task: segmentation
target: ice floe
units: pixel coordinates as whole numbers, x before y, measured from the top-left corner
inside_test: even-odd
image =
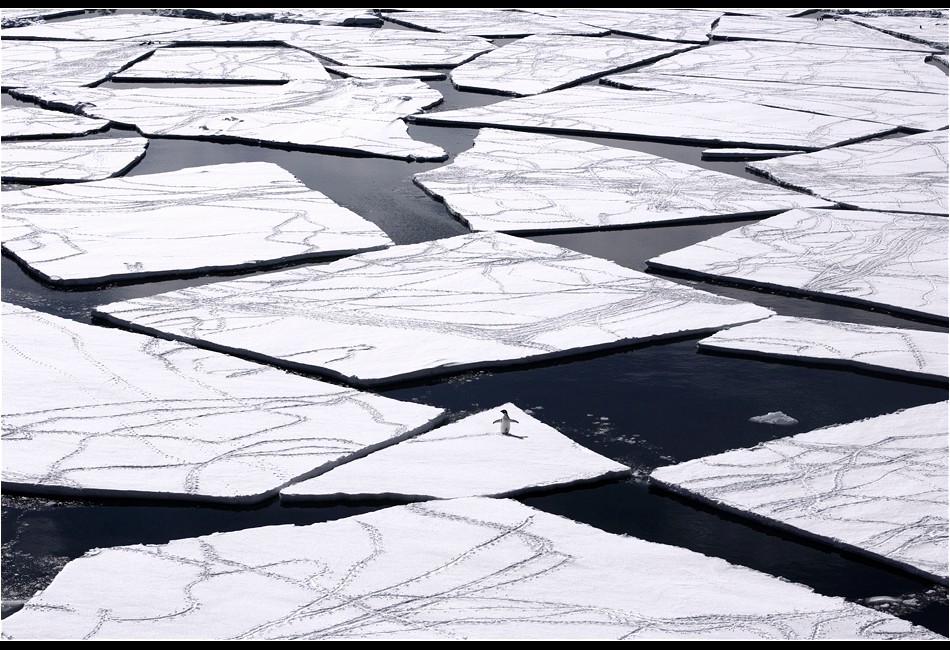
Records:
[[[676,639],[845,640],[946,640],[940,635],[901,619],[839,598],[821,595],[807,587],[688,550],[610,533],[506,499],[468,498],[398,506],[320,524],[267,526],[161,543],[96,549],[66,565],[49,586],[2,622],[4,640],[208,639],[213,640],[591,640]]]
[[[948,401],[913,408],[861,421],[827,427],[802,434],[654,470],[650,478],[652,483],[725,509],[878,559],[947,585],[948,576],[948,480],[947,475]]]
[[[912,130],[934,130],[946,128],[948,124],[947,97],[941,94],[851,87],[692,76],[653,73],[642,71],[610,75],[603,78],[601,83],[629,89],[645,89],[684,93],[701,97],[754,103],[789,109],[881,123]]]
[[[946,10],[935,16],[893,15],[857,15],[853,14],[843,17],[856,23],[901,38],[916,42],[939,47],[946,51],[950,42],[948,38],[948,28],[950,24]]]
[[[329,374],[352,383],[369,384],[456,372],[478,366],[503,366],[703,331],[760,319],[772,314],[770,310],[751,304],[713,295],[570,250],[498,233],[474,233],[356,255],[336,262],[200,286],[98,307],[96,314],[118,324],[301,369]]]
[[[479,131],[472,149],[458,154],[452,164],[416,174],[413,181],[444,202],[450,211],[474,229],[514,232],[593,229],[675,221],[771,214],[796,207],[829,207],[832,203],[804,194],[636,151],[554,136],[486,128]]]
[[[606,29],[592,27],[571,19],[561,19],[529,11],[488,8],[452,8],[397,11],[388,11],[381,14],[384,20],[406,26],[422,30],[482,37],[487,38],[515,38],[539,34],[574,35],[596,35],[608,33]]]
[[[38,39],[62,41],[70,40],[83,41],[114,41],[140,39],[151,39],[155,41],[170,42],[176,40],[176,36],[194,29],[227,25],[222,21],[204,20],[165,16],[154,14],[137,14],[128,13],[98,15],[63,21],[34,23],[27,26],[4,30],[3,39]]]
[[[0,124],[3,140],[75,136],[87,135],[105,130],[110,125],[107,120],[95,119],[73,114],[54,111],[31,105],[3,105],[2,110],[2,120]]]
[[[768,287],[887,309],[903,314],[946,320],[948,316],[948,219],[933,215],[873,212],[852,210],[796,209],[734,230],[688,247],[660,255],[647,261],[648,268],[694,273],[703,276]]]
[[[805,318],[774,316],[764,320],[720,331],[698,343],[700,349],[753,355],[788,360],[809,361],[860,368],[920,378],[944,380],[948,379],[948,338],[946,333]]]
[[[263,20],[281,22],[327,25],[380,27],[383,20],[369,9],[350,8],[189,8],[182,10],[164,10],[168,11],[180,11],[184,16],[223,20],[236,20],[240,21]]]
[[[100,180],[120,175],[134,166],[144,157],[148,144],[148,139],[137,136],[112,138],[35,140],[16,140],[4,142],[2,160],[0,166],[3,181],[13,183],[56,183]]]
[[[730,79],[768,81],[789,83],[937,93],[946,98],[948,84],[947,75],[937,68],[926,63],[924,53],[770,42],[760,41],[737,41],[720,43],[679,54],[650,65],[646,70],[655,73]]]
[[[3,248],[49,283],[75,285],[255,267],[262,265],[335,256],[390,246],[393,241],[375,225],[307,186],[275,163],[247,162],[202,167],[88,183],[31,188],[4,195]]]
[[[88,86],[104,81],[126,66],[147,56],[159,46],[138,43],[63,41],[8,40],[4,29],[4,37],[0,42],[0,64],[2,68],[2,88],[6,89],[47,84],[52,85]]]
[[[923,213],[947,215],[950,208],[948,200],[948,133],[946,129],[940,131],[920,133],[897,138],[887,138],[786,157],[778,160],[748,163],[748,168],[781,184],[810,192],[818,196],[847,206],[870,210]]]
[[[526,37],[478,57],[452,70],[450,79],[457,88],[489,91],[519,96],[536,94],[579,83],[616,70],[646,63],[697,46],[659,41],[543,34]]]
[[[752,422],[781,426],[792,426],[798,424],[798,420],[780,411],[770,412],[760,416],[754,416],[748,419]]]
[[[718,22],[711,34],[713,39],[741,39],[838,46],[843,47],[933,52],[935,48],[890,35],[878,30],[870,29],[855,22],[834,19],[810,21],[793,18],[764,17],[724,15]]]
[[[280,495],[282,501],[317,501],[360,498],[443,499],[477,496],[513,496],[550,488],[576,485],[630,474],[630,468],[586,449],[548,425],[539,421],[513,404],[508,403],[424,433],[313,478],[285,488]],[[508,433],[499,430],[498,419],[502,408],[514,423]]]
[[[595,10],[584,8],[532,9],[562,19],[571,19],[581,23],[603,28],[615,33],[652,39],[706,44],[709,39],[709,33],[715,21],[722,15],[721,11],[694,10],[630,9],[615,10],[599,8]]]
[[[57,105],[70,106],[86,115],[134,125],[143,135],[159,137],[184,137],[280,146],[321,151],[350,152],[413,160],[444,160],[447,154],[440,147],[411,139],[402,117],[442,101],[440,93],[419,80],[371,80],[343,79],[322,81],[296,81],[281,85],[214,86],[198,85],[186,87],[138,88],[134,89],[43,87],[15,90],[16,96]]]
[[[363,393],[179,343],[73,321],[7,304],[3,306],[3,489],[37,493],[251,503],[275,496],[281,487],[434,426],[443,416],[438,408]]]
[[[787,110],[745,102],[698,98],[691,95],[661,91],[631,91],[603,86],[584,85],[526,97],[509,99],[485,106],[406,116],[408,121],[429,125],[473,127],[487,126],[606,137],[644,137],[711,145],[758,146],[810,150],[838,145],[889,132],[894,129],[879,124]]]
[[[20,27],[40,21],[65,17],[73,15],[80,15],[85,13],[86,9],[44,8],[3,8],[0,20],[0,24],[3,28],[14,27]]]
[[[271,82],[330,80],[330,75],[317,57],[309,53],[286,47],[178,47],[158,49],[148,58],[112,76],[113,81],[160,82]]]

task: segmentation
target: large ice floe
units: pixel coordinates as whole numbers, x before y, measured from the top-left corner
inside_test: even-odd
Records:
[[[148,144],[148,139],[138,136],[113,138],[32,140],[4,141],[0,173],[4,182],[19,183],[67,183],[102,180],[121,175],[133,167],[144,157]]]
[[[185,18],[141,13],[143,14],[108,14],[82,17],[67,21],[41,22],[4,31],[3,39],[29,39],[95,41],[114,41],[150,39],[154,41],[174,41],[178,35],[197,28],[221,26],[228,24],[221,21]]]
[[[200,286],[98,307],[94,314],[118,324],[304,370],[325,373],[348,382],[370,384],[455,372],[479,366],[503,366],[706,331],[768,317],[772,311],[752,304],[717,296],[566,249],[497,233],[474,233],[356,255],[336,262]]]
[[[386,21],[414,28],[427,31],[477,36],[485,38],[514,38],[541,34],[564,35],[602,35],[609,31],[604,28],[596,28],[573,19],[553,17],[529,11],[487,8],[453,8],[449,9],[431,9],[400,11],[389,11],[381,14]]]
[[[713,39],[736,39],[773,41],[846,47],[912,51],[929,53],[935,51],[933,47],[890,35],[882,31],[869,28],[852,21],[831,19],[810,22],[796,18],[758,17],[754,16],[724,15],[718,22],[710,34]]]
[[[50,110],[35,106],[27,105],[18,106],[5,104],[2,108],[2,118],[0,125],[3,140],[78,136],[87,135],[105,130],[110,125],[107,120],[89,118],[84,116]]]
[[[650,482],[722,508],[868,556],[946,585],[948,580],[948,401],[913,408],[861,421],[827,427],[802,434],[654,470]]]
[[[3,431],[2,480],[4,489],[31,493],[169,499],[247,504],[274,497],[283,486],[432,427],[443,417],[440,409],[359,392],[186,345],[114,329],[89,325],[7,304],[3,305]]]
[[[659,91],[631,91],[603,86],[584,85],[527,97],[508,99],[490,105],[407,116],[408,121],[424,124],[469,127],[487,126],[604,137],[642,137],[705,144],[791,148],[809,150],[843,144],[892,131],[891,127],[874,123],[788,110],[745,102],[700,98],[688,94]]]
[[[558,487],[570,486],[629,475],[630,468],[585,448],[509,402],[491,410],[483,411],[430,431],[336,468],[322,475],[285,488],[280,495],[282,501],[316,501],[371,498],[421,500],[436,498],[443,499],[476,496],[513,496]],[[502,410],[514,422],[507,433],[501,428]]]
[[[402,505],[320,524],[269,526],[176,540],[160,545],[135,545],[96,549],[66,565],[48,587],[3,621],[4,640],[157,640],[186,639],[233,640],[614,640],[754,640],[946,640],[937,634],[886,613],[814,592],[810,588],[678,547],[613,534],[506,499],[478,497]]]
[[[943,129],[948,125],[947,98],[945,94],[783,82],[707,77],[652,73],[646,70],[603,76],[601,83],[628,89],[643,89],[679,92],[702,97],[754,103],[789,109],[881,123],[905,129],[923,131]]]
[[[133,125],[144,135],[151,137],[181,137],[228,142],[267,144],[300,149],[336,152],[349,152],[412,160],[444,160],[447,154],[440,147],[411,139],[402,117],[442,101],[440,93],[419,80],[343,80],[297,81],[278,86],[267,85],[221,86],[197,85],[186,87],[140,88],[135,89],[46,87],[17,89],[14,94],[19,98],[68,107],[86,115]]]
[[[147,58],[112,76],[113,81],[158,82],[208,82],[223,81],[232,82],[281,83],[295,80],[306,81],[331,79],[330,75],[317,57],[310,53],[287,47],[196,47],[161,48]]]
[[[946,216],[950,210],[948,202],[948,133],[945,129],[897,138],[888,138],[787,157],[780,160],[749,163],[748,168],[783,185],[803,190],[847,206],[870,210],[937,214]]]
[[[126,66],[147,56],[157,48],[157,44],[149,45],[133,42],[38,41],[6,39],[8,30],[4,30],[3,38],[0,42],[2,73],[2,87],[5,89],[43,84],[67,84],[73,86],[87,86],[104,81]]]
[[[580,23],[604,28],[614,33],[650,39],[705,44],[709,39],[709,33],[715,21],[722,15],[721,11],[694,10],[626,9],[613,10],[600,8],[594,11],[586,8],[553,8],[539,9],[531,9],[564,20],[571,19]]]
[[[648,268],[690,273],[712,278],[779,289],[884,309],[907,315],[946,320],[948,315],[948,219],[935,215],[876,212],[852,210],[796,209],[734,230],[688,247],[660,255],[647,261]]]
[[[837,365],[918,378],[947,381],[948,375],[948,341],[946,333],[806,318],[774,316],[764,320],[723,330],[698,342],[699,349],[752,355],[787,360]]]
[[[947,10],[927,16],[917,15],[888,15],[884,13],[876,14],[853,14],[843,17],[856,23],[900,38],[941,48],[946,51],[948,47],[948,28],[949,24]]]
[[[473,229],[517,232],[595,229],[665,222],[766,215],[797,207],[829,207],[833,204],[813,196],[636,151],[554,136],[487,128],[479,131],[472,149],[459,153],[452,164],[416,174],[412,179],[432,195],[444,201],[449,210]]]
[[[948,84],[947,75],[939,69],[926,63],[924,53],[857,48],[758,41],[736,41],[719,43],[680,54],[652,64],[647,70],[654,73],[747,80],[773,81],[777,82],[937,93],[946,97]]]
[[[337,256],[390,246],[393,242],[380,228],[307,186],[278,165],[264,161],[215,165],[88,183],[31,188],[4,194],[3,249],[50,284],[79,285],[258,267],[262,265]]]
[[[579,83],[609,72],[642,64],[689,49],[696,46],[669,42],[581,36],[560,36],[544,34],[526,37],[480,56],[452,70],[451,79],[456,88],[480,90],[520,96],[537,94]]]

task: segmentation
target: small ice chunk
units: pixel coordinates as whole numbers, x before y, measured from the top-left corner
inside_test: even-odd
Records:
[[[763,415],[751,417],[750,419],[751,422],[784,426],[788,426],[798,424],[798,420],[780,411],[774,411]]]

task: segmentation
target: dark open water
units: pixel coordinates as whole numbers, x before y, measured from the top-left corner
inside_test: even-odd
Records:
[[[763,361],[697,352],[696,337],[506,370],[470,372],[426,382],[396,385],[377,392],[390,397],[443,407],[456,418],[511,401],[588,448],[635,468],[632,478],[521,498],[525,504],[612,532],[680,546],[802,583],[821,593],[856,600],[880,595],[916,597],[923,606],[898,613],[905,618],[948,636],[947,590],[873,561],[726,514],[649,487],[645,479],[653,468],[838,423],[843,423],[947,399],[947,385],[891,378],[869,373]],[[281,523],[309,524],[367,512],[392,503],[288,506],[273,502],[252,509],[153,502],[60,500],[4,493],[2,499],[2,594],[5,614],[46,586],[65,563],[93,548],[136,543],[159,544],[172,539]],[[129,176],[215,163],[260,160],[278,163],[311,187],[379,225],[399,245],[464,234],[469,230],[410,181],[413,174],[443,165],[472,144],[476,129],[410,126],[412,137],[437,144],[451,153],[445,163],[414,163],[172,139],[151,139],[145,159],[129,172]],[[713,237],[750,220],[531,237],[644,270],[647,258]],[[99,304],[222,279],[212,276],[74,291],[52,289],[31,278],[11,258],[2,258],[2,300],[85,322]],[[818,301],[707,283],[696,283],[702,289],[764,305],[782,314],[947,332],[946,326]],[[605,138],[601,142],[652,153],[761,181],[744,170],[742,163],[701,161],[699,147]],[[449,81],[430,82],[446,99],[435,111],[492,103],[503,97],[455,91]],[[780,410],[799,420],[798,426],[778,427],[748,422],[749,417]],[[4,376],[7,387],[17,378]]]

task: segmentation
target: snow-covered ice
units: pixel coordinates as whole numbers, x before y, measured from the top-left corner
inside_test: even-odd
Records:
[[[593,27],[569,18],[562,19],[528,11],[488,8],[452,8],[448,9],[418,9],[382,13],[384,20],[421,30],[491,38],[512,38],[543,34],[566,35],[602,35],[608,33],[607,29]]]
[[[3,639],[134,640],[208,639],[213,640],[593,640],[752,640],[946,640],[939,635],[902,619],[839,598],[821,595],[807,587],[688,550],[609,533],[505,499],[475,497],[398,506],[320,524],[269,526],[178,540],[159,545],[136,545],[96,549],[66,565],[47,588],[3,621]]]
[[[187,17],[197,17],[221,20],[235,20],[246,21],[255,20],[325,25],[380,27],[383,20],[369,9],[355,8],[194,8],[180,10]]]
[[[513,232],[594,229],[673,221],[772,214],[797,207],[829,207],[833,204],[813,196],[636,151],[548,135],[485,128],[479,131],[472,148],[458,154],[452,164],[416,174],[412,180],[445,203],[450,211],[474,229]]]
[[[0,123],[3,140],[35,138],[43,138],[87,135],[105,130],[110,125],[107,120],[95,119],[73,114],[50,110],[30,105],[3,105],[2,110],[2,119]]]
[[[0,171],[4,182],[15,183],[66,183],[101,180],[120,175],[132,168],[144,157],[148,144],[148,139],[138,136],[113,138],[30,140],[4,141]]]
[[[46,8],[3,8],[0,20],[0,25],[4,28],[25,26],[34,22],[59,18],[75,15],[79,15],[84,13],[86,9]]]
[[[888,34],[913,41],[941,48],[946,51],[950,42],[948,38],[948,29],[950,25],[947,12],[943,11],[938,16],[902,15],[887,15],[877,14],[865,15],[853,13],[843,18],[872,29],[876,29]]]
[[[518,96],[531,95],[573,85],[610,72],[642,64],[689,49],[697,46],[660,41],[541,34],[524,38],[482,55],[452,70],[450,79],[457,88],[465,90],[480,90]]]
[[[926,213],[946,216],[950,210],[948,194],[948,133],[945,129],[895,138],[887,138],[786,157],[778,160],[748,163],[748,168],[783,185],[807,191],[843,205],[868,210]]]
[[[597,26],[618,34],[651,39],[706,44],[709,39],[709,34],[714,22],[722,15],[721,11],[694,10],[630,9],[614,10],[599,8],[595,11],[585,8],[549,8],[532,10],[556,17],[563,20],[571,19],[583,24]]]
[[[948,580],[948,401],[916,407],[856,422],[822,428],[801,434],[653,470],[651,483],[740,514],[881,560],[946,585]]]
[[[230,281],[213,283],[102,306],[94,313],[121,325],[304,370],[323,373],[353,383],[372,384],[455,372],[475,367],[511,365],[714,329],[768,317],[772,310],[701,291],[553,245],[542,244],[499,233],[473,233],[357,255],[325,265],[298,268]]]
[[[688,247],[660,255],[647,261],[648,268],[694,273],[705,276],[878,307],[909,315],[946,320],[948,315],[948,221],[946,217],[921,214],[889,213],[852,210],[796,209],[728,232]]]
[[[514,496],[551,488],[571,486],[630,474],[630,468],[583,447],[550,426],[538,420],[510,402],[426,432],[363,458],[340,466],[322,475],[285,488],[280,495],[282,501],[318,501],[361,498],[444,499],[478,496]],[[508,434],[501,432],[496,421],[503,408],[514,422]]]
[[[781,316],[777,315],[757,322],[722,330],[698,342],[699,349],[752,355],[797,361],[810,361],[865,369],[918,378],[944,380],[948,379],[948,338],[947,333],[806,318]]]
[[[308,52],[286,47],[180,47],[159,49],[150,57],[112,76],[114,81],[159,82],[270,82],[326,80],[332,78],[318,58]]]
[[[813,114],[743,102],[698,98],[691,95],[661,91],[632,91],[604,86],[584,85],[521,98],[506,99],[490,105],[407,116],[408,121],[422,124],[470,127],[488,126],[605,137],[637,136],[712,145],[757,146],[811,150],[838,145],[888,132],[894,129],[881,124]]]
[[[366,79],[412,78],[422,80],[442,80],[448,76],[448,72],[423,69],[405,69],[374,66],[349,66],[328,64],[325,69],[343,77],[350,77]]]
[[[150,39],[156,41],[170,42],[175,41],[178,35],[194,29],[222,26],[228,24],[221,21],[165,16],[154,14],[129,14],[108,14],[82,17],[71,20],[34,23],[26,26],[4,30],[3,39],[38,39],[60,41],[114,41]]]
[[[798,420],[780,411],[775,411],[758,416],[754,416],[748,419],[752,422],[781,426],[792,426],[798,424]]]
[[[204,85],[136,89],[43,87],[16,90],[13,94],[21,98],[72,106],[86,115],[134,125],[144,135],[152,137],[183,137],[280,146],[320,151],[353,152],[413,160],[444,160],[447,154],[440,147],[412,139],[402,118],[441,101],[440,93],[419,80],[343,80],[297,81],[278,86],[266,85],[220,86]]]
[[[337,256],[392,245],[392,240],[375,225],[307,186],[275,163],[247,162],[215,165],[87,183],[28,188],[4,195],[3,248],[48,282],[65,285],[93,284],[127,279],[141,280],[158,276],[250,268],[261,265]]]
[[[6,89],[44,84],[54,85],[87,86],[103,81],[126,66],[147,56],[159,46],[133,42],[110,42],[9,40],[4,29],[4,37],[0,42],[0,64],[2,68],[2,87]]]
[[[250,504],[276,495],[281,487],[434,426],[442,417],[441,409],[364,393],[182,344],[114,329],[85,324],[15,306],[3,304],[3,488],[32,493],[170,499]]]

